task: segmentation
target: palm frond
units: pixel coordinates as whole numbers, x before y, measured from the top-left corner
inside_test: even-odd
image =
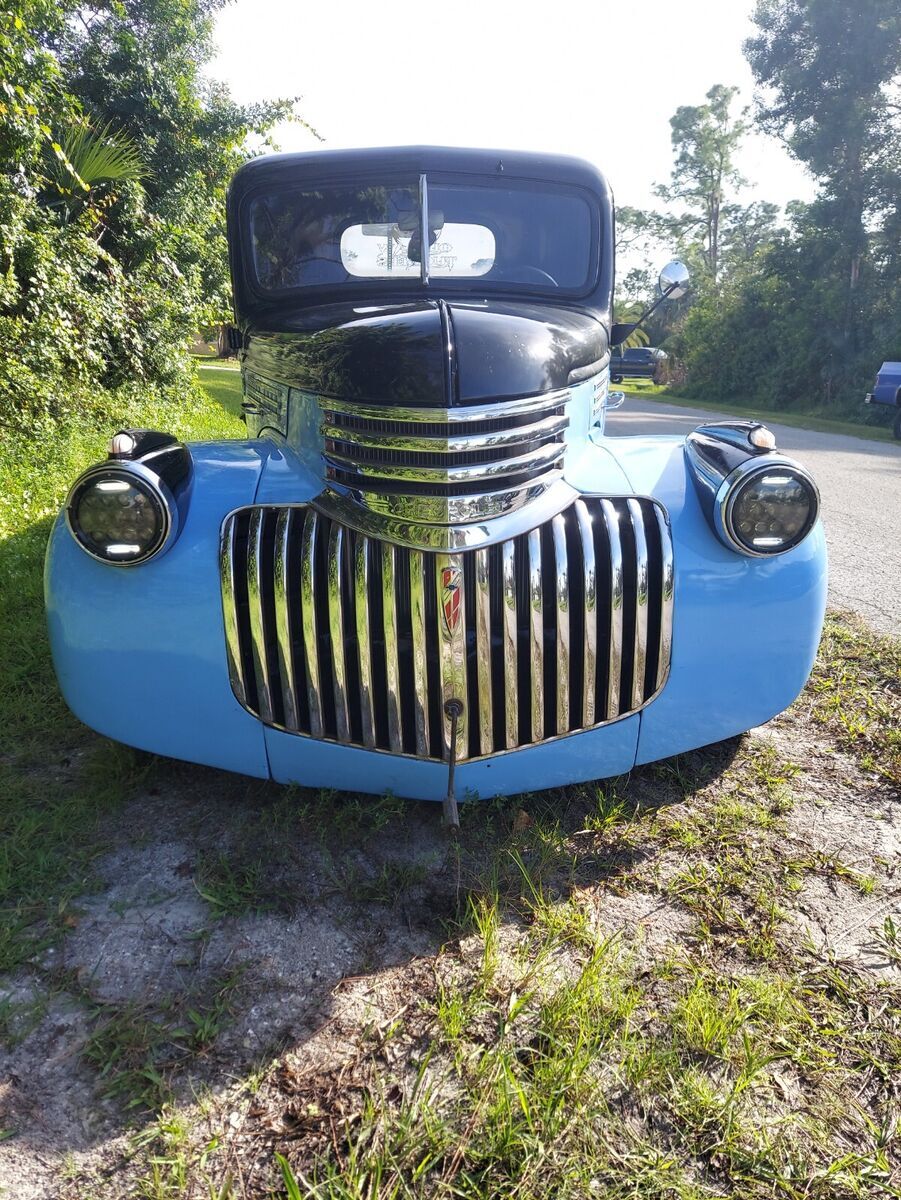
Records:
[[[50,179],[59,191],[66,193],[87,192],[102,183],[137,181],[147,176],[148,172],[138,147],[129,135],[120,130],[115,130],[110,122],[97,129],[85,124],[78,124],[61,134],[58,142],[54,144],[55,156],[49,172]]]

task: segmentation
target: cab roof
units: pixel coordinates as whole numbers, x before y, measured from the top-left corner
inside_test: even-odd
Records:
[[[606,177],[590,162],[574,157],[530,152],[424,146],[401,147],[318,151],[267,155],[250,160],[239,169],[233,179],[230,191],[234,202],[250,189],[287,179],[325,179],[385,172],[418,174],[432,172],[542,180],[580,186],[593,192],[602,202],[613,203]]]

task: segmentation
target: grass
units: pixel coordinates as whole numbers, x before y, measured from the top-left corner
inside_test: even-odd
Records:
[[[8,651],[0,660],[0,914],[0,971],[33,959],[65,929],[71,899],[88,888],[92,864],[102,845],[102,824],[154,771],[153,759],[90,733],[71,716],[60,696],[51,665],[45,624],[42,587],[43,558],[52,523],[71,483],[81,470],[104,456],[109,430],[75,424],[58,430],[55,437],[6,441],[0,448],[0,625]],[[243,428],[234,415],[241,394],[233,388],[227,396],[220,387],[215,397],[197,388],[182,402],[151,397],[130,401],[119,423],[168,429],[184,438],[202,439],[241,435]]]
[[[829,613],[825,624],[821,654],[815,667],[810,685],[813,696],[815,717],[835,734],[843,747],[854,753],[865,769],[901,789],[901,642],[895,638],[875,636],[861,619],[850,613]]]
[[[236,364],[225,367],[221,363],[211,364],[197,363],[197,376],[209,398],[219,404],[227,412],[237,417],[240,416],[243,393],[240,375]]]
[[[652,970],[616,938],[597,938],[574,956],[569,942],[537,925],[527,937],[517,976],[498,982],[490,953],[467,974],[440,987],[423,1017],[399,1034],[402,1053],[419,1066],[402,1084],[373,1058],[361,1100],[331,1154],[310,1165],[286,1142],[279,1163],[286,1194],[326,1200],[360,1197],[498,1197],[529,1196],[633,1198],[787,1197],[796,1200],[899,1196],[888,1154],[894,1138],[890,1102],[877,1081],[865,1103],[845,1109],[845,1089],[864,1063],[878,1064],[879,1079],[888,1080],[899,1065],[896,999],[893,1014],[859,1022],[860,1007],[885,1008],[880,989],[848,968],[799,962],[794,975],[743,971],[733,976],[690,953]]]
[[[210,982],[200,994],[183,993],[156,1004],[105,1004],[96,1008],[94,1027],[82,1050],[82,1057],[96,1069],[102,1095],[120,1101],[126,1110],[146,1110],[156,1112],[172,1100],[172,1079],[211,1047],[228,1018],[239,976],[231,976]]]
[[[890,423],[885,426],[847,419],[820,416],[816,414],[740,402],[720,401],[705,403],[693,397],[682,395],[666,386],[661,386],[645,380],[626,380],[621,386],[628,396],[650,399],[668,405],[697,409],[701,411],[730,414],[738,417],[770,421],[795,428],[889,442],[894,440]]]

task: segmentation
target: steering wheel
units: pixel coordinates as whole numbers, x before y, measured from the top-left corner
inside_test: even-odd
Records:
[[[548,283],[555,287],[559,286],[555,278],[542,269],[529,265],[520,265],[505,273],[505,279],[514,282],[521,282],[526,283],[531,282]]]

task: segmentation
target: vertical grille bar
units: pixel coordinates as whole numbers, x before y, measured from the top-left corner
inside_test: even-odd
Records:
[[[296,510],[286,508],[279,511],[275,532],[274,595],[278,657],[285,726],[293,731],[299,727],[296,686],[292,647],[293,643],[292,612],[289,596],[289,552],[293,518]]]
[[[558,514],[552,520],[552,532],[556,573],[555,577],[557,653],[556,666],[557,680],[556,733],[561,734],[568,732],[570,727],[570,626],[569,605],[570,589],[565,522],[562,514]]]
[[[623,560],[619,529],[619,518],[612,501],[602,500],[601,505],[608,537],[611,574],[609,595],[607,599],[610,609],[610,623],[609,664],[605,719],[610,720],[619,714],[620,706],[620,689],[623,653],[623,597],[624,593]]]
[[[595,722],[595,697],[597,673],[597,583],[595,554],[591,515],[583,500],[577,500],[574,506],[580,539],[584,578],[584,658],[582,720],[584,726]]]
[[[463,711],[456,724],[456,757],[462,759],[467,755],[469,717],[466,668],[466,618],[462,555],[438,553],[434,555],[434,584],[437,588],[439,639],[444,643],[439,656],[442,708],[442,740],[445,756],[450,754],[451,720],[444,710],[444,704],[452,700],[462,701]]]
[[[544,739],[544,626],[543,595],[540,530],[533,530],[527,536],[528,566],[530,681],[531,728],[533,740],[539,741]]]
[[[247,706],[247,694],[241,660],[240,640],[237,607],[236,576],[236,554],[237,516],[233,515],[226,520],[220,544],[220,574],[223,603],[223,613],[229,673],[235,696],[240,704]]]
[[[356,627],[360,686],[360,708],[363,743],[368,748],[376,747],[376,739],[373,700],[372,661],[370,641],[370,617],[369,613],[370,573],[369,559],[370,551],[370,539],[361,535],[356,541],[354,586]]]
[[[427,658],[424,555],[418,551],[410,551],[410,588],[414,692],[413,699],[416,751],[418,755],[427,756],[429,752],[430,737],[429,724]]]
[[[456,753],[459,760],[536,743],[618,718],[643,707],[664,685],[670,668],[674,614],[674,560],[669,520],[664,508],[649,499],[584,497],[541,527],[490,548],[447,552],[403,549],[355,532],[300,506],[253,506],[228,516],[223,523],[219,552],[226,656],[237,700],[267,724],[292,732],[380,750],[435,759],[449,756],[450,720],[442,710],[449,698],[463,703]]]
[[[510,748],[516,746],[518,739],[518,684],[515,543],[511,540],[502,544],[502,579],[504,694],[506,746]]]
[[[302,543],[301,579],[302,620],[306,676],[308,683],[308,699],[310,715],[310,732],[315,737],[323,736],[323,723],[318,652],[317,611],[317,589],[315,585],[315,565],[318,546],[320,519],[314,510],[306,512]]]
[[[265,632],[263,598],[263,544],[266,510],[261,508],[253,510],[250,522],[247,575],[249,608],[253,661],[261,719],[265,722],[272,723],[273,711]]]
[[[655,504],[654,509],[660,535],[662,562],[662,609],[658,659],[656,669],[656,674],[652,690],[656,691],[663,685],[669,672],[672,649],[672,639],[674,608],[674,560],[671,535],[668,521],[665,512]]]
[[[636,544],[636,589],[635,638],[631,696],[632,708],[640,708],[644,699],[644,686],[647,660],[648,634],[649,570],[648,550],[641,507],[637,500],[629,499],[626,503]]]
[[[493,750],[493,710],[491,655],[491,635],[489,553],[486,548],[475,551],[476,634],[477,673],[479,709],[480,751],[485,755]]]
[[[389,543],[382,543],[382,588],[383,624],[387,685],[386,691],[389,738],[390,747],[393,752],[401,752],[403,747],[400,698],[398,649],[395,572],[395,546]]]
[[[347,644],[344,593],[342,585],[345,530],[341,526],[333,522],[329,536],[327,576],[328,582],[328,605],[335,706],[335,716],[338,740],[349,741],[350,723],[348,704],[345,654]]]

